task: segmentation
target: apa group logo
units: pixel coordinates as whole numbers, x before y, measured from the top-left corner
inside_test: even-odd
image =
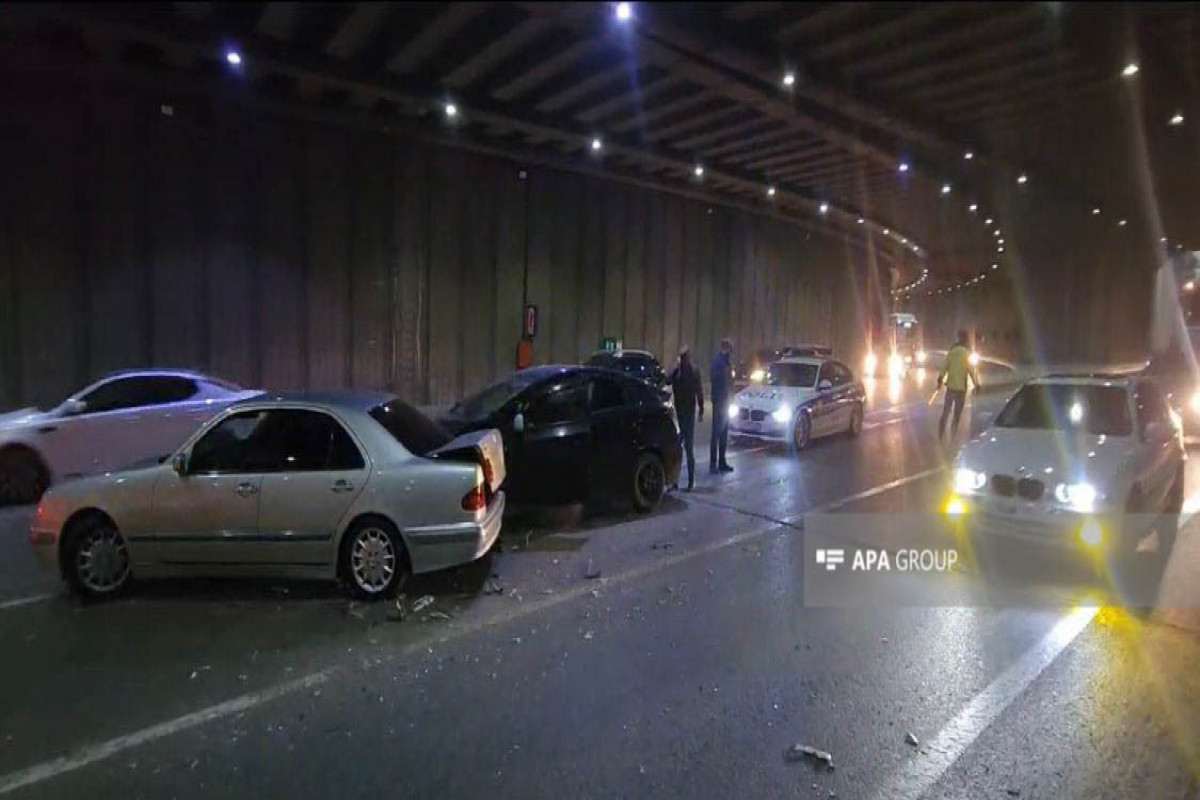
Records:
[[[816,549],[816,564],[824,565],[827,571],[836,571],[838,566],[843,564],[845,560],[845,553],[844,549]]]

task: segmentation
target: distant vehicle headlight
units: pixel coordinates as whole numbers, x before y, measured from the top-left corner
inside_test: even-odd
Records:
[[[727,411],[729,417],[737,417],[739,413],[739,406],[735,403],[729,405]]]
[[[775,421],[781,423],[786,423],[790,421],[792,416],[792,409],[784,404],[773,412],[772,416]]]
[[[1195,413],[1200,414],[1200,390],[1196,390],[1191,397],[1189,402],[1189,406],[1192,412]]]
[[[969,356],[969,364],[972,366],[978,366],[980,359],[979,353],[972,351]]]
[[[1055,499],[1060,503],[1069,507],[1073,510],[1089,514],[1094,509],[1097,493],[1095,487],[1088,483],[1082,482],[1073,484],[1059,483],[1055,488]]]
[[[868,352],[864,359],[864,374],[868,376],[873,376],[877,368],[877,358],[873,352]]]
[[[888,363],[888,372],[890,376],[899,376],[903,371],[904,362],[898,353],[893,353],[889,356]]]
[[[986,483],[986,474],[982,472],[978,472],[964,467],[956,470],[954,477],[954,488],[957,493],[966,494],[975,492],[983,488]]]
[[[750,374],[750,380],[755,383],[762,382],[765,378],[765,371],[762,369],[754,369]]]
[[[918,350],[916,354],[916,359],[918,364],[925,364],[927,360],[927,353],[923,350]]]

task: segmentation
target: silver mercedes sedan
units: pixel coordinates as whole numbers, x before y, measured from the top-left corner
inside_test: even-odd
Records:
[[[353,594],[368,600],[392,594],[407,576],[470,562],[487,552],[499,536],[504,505],[505,466],[501,438],[496,430],[477,431],[454,439],[413,407],[386,393],[266,395],[234,404],[199,429],[171,457],[151,466],[68,481],[52,488],[42,497],[30,529],[30,540],[43,563],[55,565],[74,590],[90,597],[116,594],[133,579],[185,575],[226,576],[263,575],[341,580]]]

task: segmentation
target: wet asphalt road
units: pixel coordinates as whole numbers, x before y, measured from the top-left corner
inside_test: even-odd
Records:
[[[885,514],[933,509],[944,499],[947,452],[936,443],[936,410],[924,405],[931,386],[890,393],[876,386],[862,436],[824,440],[797,459],[784,449],[745,442],[732,450],[733,475],[701,476],[695,493],[672,495],[653,516],[535,511],[507,521],[502,551],[469,567],[413,581],[406,599],[432,594],[435,605],[401,623],[388,620],[388,607],[351,605],[331,586],[276,582],[195,582],[147,585],[117,602],[84,606],[65,596],[55,578],[36,573],[24,539],[28,509],[0,510],[0,796],[27,798],[358,797],[997,797],[1200,797],[1200,647],[1195,636],[1115,609],[1079,610],[1080,585],[1069,574],[1022,607],[818,608],[804,605],[803,515],[822,508]],[[835,769],[783,757],[798,742],[832,752]],[[972,423],[978,428],[1004,398],[994,393],[972,403]],[[977,576],[964,571],[942,589],[966,597]],[[707,464],[706,427],[698,435],[698,463]]]

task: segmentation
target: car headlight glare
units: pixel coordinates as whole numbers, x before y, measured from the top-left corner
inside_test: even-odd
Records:
[[[904,364],[903,360],[897,353],[893,353],[889,356],[888,363],[888,372],[890,376],[897,376],[902,373]]]
[[[1094,508],[1097,497],[1097,492],[1094,486],[1085,482],[1071,484],[1065,483],[1058,483],[1055,488],[1055,499],[1060,503],[1074,510],[1086,513],[1091,512]]]
[[[750,374],[750,380],[757,383],[763,381],[765,377],[765,371],[762,369],[754,369]]]
[[[978,366],[980,359],[979,353],[972,351],[969,355],[968,359],[970,366]]]
[[[1200,414],[1200,390],[1198,390],[1191,396],[1189,404],[1191,411],[1194,413]]]
[[[927,360],[927,353],[923,350],[918,350],[916,354],[916,359],[918,364],[925,364]]]
[[[982,472],[978,472],[964,467],[956,470],[954,478],[954,487],[956,492],[961,493],[971,493],[982,489],[986,483],[986,474]]]
[[[738,404],[734,403],[729,405],[727,411],[729,417],[737,417],[739,413],[739,409]]]
[[[786,406],[781,406],[773,412],[772,416],[775,421],[781,423],[786,423],[791,420],[792,412],[790,407]]]
[[[874,353],[868,352],[864,359],[864,373],[869,376],[873,376],[877,368],[877,358]]]

